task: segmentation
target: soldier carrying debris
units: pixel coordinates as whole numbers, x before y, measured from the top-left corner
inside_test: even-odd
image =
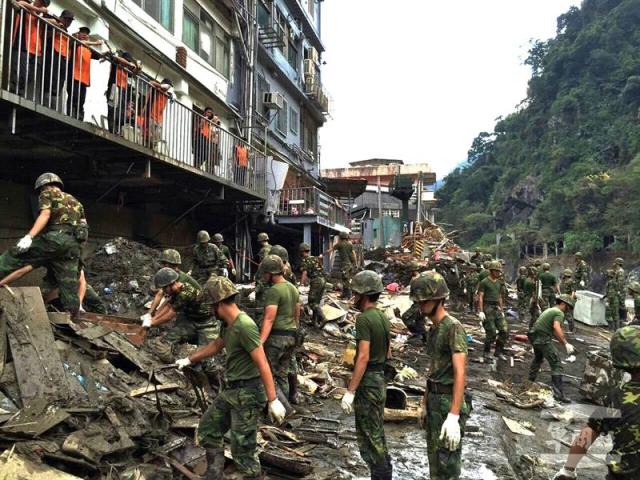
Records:
[[[560,293],[568,295],[575,299],[576,294],[576,290],[575,285],[573,278],[573,273],[571,269],[565,269],[560,283]],[[565,313],[565,317],[567,321],[568,327],[568,331],[571,333],[575,333],[575,324],[573,314],[571,310],[570,310]]]
[[[552,387],[555,400],[569,403],[563,391],[562,365],[552,341],[554,335],[565,348],[568,355],[572,355],[576,349],[566,341],[563,331],[562,326],[566,313],[574,308],[574,298],[566,294],[562,294],[556,298],[556,305],[544,311],[538,318],[529,332],[528,336],[534,350],[534,355],[529,372],[529,381],[535,382],[542,363],[546,359],[551,369]]]
[[[308,305],[313,314],[313,321],[316,326],[321,327],[326,323],[326,319],[320,305],[325,288],[326,282],[322,268],[317,258],[310,256],[311,246],[307,243],[300,243],[301,260],[300,269],[301,272],[300,285],[309,285]]]
[[[222,234],[216,233],[213,237],[213,242],[218,248],[220,252],[219,261],[219,273],[228,278],[230,272],[237,281],[235,267],[231,253],[229,247],[223,243],[224,241]]]
[[[367,463],[373,480],[392,480],[391,458],[388,452],[383,424],[384,408],[386,401],[386,383],[384,371],[387,360],[391,357],[390,334],[390,323],[385,314],[376,308],[376,303],[383,290],[382,282],[378,274],[372,271],[363,271],[354,276],[352,287],[355,294],[354,307],[361,312],[357,317],[355,326],[356,330],[355,337],[357,344],[356,359],[353,373],[341,403],[343,411],[348,414],[355,410],[355,420],[358,445],[362,459]]]
[[[615,271],[611,269],[606,270],[607,280],[605,287],[605,294],[603,298],[605,302],[606,312],[606,320],[611,331],[616,331],[619,327],[620,318],[619,313],[619,300],[618,285],[615,276]]]
[[[220,261],[221,253],[218,247],[214,244],[209,243],[210,239],[210,235],[207,231],[203,230],[198,232],[197,237],[197,244],[193,250],[193,270],[192,268],[193,277],[201,284],[207,281],[211,276],[219,273],[218,268]]]
[[[357,262],[352,243],[350,242],[348,233],[344,232],[339,233],[340,241],[335,246],[328,250],[327,254],[335,250],[337,252],[340,259],[340,272],[342,284],[342,299],[349,299],[351,296],[351,279]]]
[[[503,282],[500,278],[503,268],[500,261],[492,261],[489,266],[490,276],[480,282],[478,288],[478,307],[480,312],[478,315],[482,323],[485,330],[485,339],[483,355],[486,361],[489,357],[493,343],[495,342],[495,356],[501,356],[504,352],[504,347],[508,339],[508,326],[504,312]]]
[[[34,269],[43,266],[50,270],[60,291],[59,295],[61,303],[66,310],[74,314],[79,310],[80,303],[78,295],[79,277],[80,243],[87,240],[88,233],[87,224],[83,205],[73,196],[63,191],[63,183],[59,176],[53,173],[44,173],[36,179],[34,188],[39,194],[38,203],[39,215],[29,232],[13,247],[3,253],[0,257],[0,279],[30,264]]]
[[[256,324],[248,315],[240,310],[236,303],[238,291],[229,279],[222,277],[214,277],[204,285],[204,305],[211,309],[210,313],[223,320],[221,336],[187,357],[176,361],[179,369],[202,361],[215,355],[224,349],[226,353],[226,385],[200,420],[197,432],[198,444],[206,450],[207,466],[206,480],[219,480],[224,478],[224,436],[229,431],[232,457],[238,473],[245,479],[262,479],[257,449],[257,436],[258,420],[264,405],[268,402],[268,410],[274,422],[279,424],[285,419],[285,408],[277,398],[274,382]]]
[[[588,419],[587,424],[573,441],[566,462],[560,471],[554,476],[552,480],[577,480],[576,467],[582,458],[600,435],[611,433],[613,437],[613,448],[607,456],[608,480],[635,480],[640,478],[640,326],[625,326],[614,333],[610,343],[611,359],[614,367],[628,372],[631,376],[631,380],[623,385],[612,389],[604,406],[596,409]]]
[[[437,479],[458,479],[461,472],[461,442],[466,422],[472,408],[470,398],[465,398],[466,361],[468,352],[466,333],[460,322],[448,314],[444,304],[449,294],[449,289],[443,277],[438,273],[430,271],[411,282],[411,299],[419,305],[422,313],[429,317],[434,323],[427,336],[427,350],[431,358],[431,366],[425,394],[422,400],[419,418],[421,426],[426,429],[427,444],[430,478]]]
[[[582,288],[586,288],[588,286],[589,276],[589,267],[587,263],[583,260],[583,256],[582,252],[576,252],[575,257],[576,264],[574,273],[575,279],[576,284]]]

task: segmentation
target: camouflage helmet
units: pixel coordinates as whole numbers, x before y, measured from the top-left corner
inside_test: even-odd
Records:
[[[607,269],[606,271],[606,275],[609,277],[614,277],[615,273],[616,272],[612,269]]]
[[[257,241],[260,242],[269,241],[269,237],[267,233],[261,232],[263,233],[259,233],[257,237]]]
[[[613,334],[610,345],[611,357],[612,363],[614,367],[625,370],[635,370],[640,369],[640,326],[634,325],[629,325],[619,329]]]
[[[545,272],[546,271],[550,270],[551,267],[550,264],[545,262],[545,263],[542,264],[542,268]]]
[[[563,277],[572,277],[573,275],[573,271],[571,269],[567,268],[568,269],[564,269],[563,273]]]
[[[489,270],[492,271],[497,271],[502,272],[503,270],[503,266],[501,262],[499,261],[492,261],[491,263],[490,261]]]
[[[204,230],[202,230],[197,233],[197,242],[200,243],[205,243],[210,241],[210,236],[208,232]]]
[[[279,257],[284,261],[282,262],[288,262],[289,260],[289,256],[288,252],[283,246],[279,245],[275,245],[271,247],[270,251],[270,255],[275,255]]]
[[[380,293],[383,291],[383,285],[380,276],[373,271],[365,270],[355,274],[351,283],[351,289],[356,293],[362,295],[368,295]]]
[[[478,267],[478,265],[474,263],[470,263],[472,264],[469,264],[469,268],[473,271],[477,271]]]
[[[527,270],[528,269],[524,266],[520,266],[518,270],[519,273],[522,274],[526,274]]]
[[[224,240],[223,235],[219,233],[215,233],[213,237],[213,241],[216,243],[222,243]]]
[[[277,274],[282,274],[284,271],[284,264],[282,258],[276,255],[268,254],[260,264],[260,268],[264,273]]]
[[[542,261],[539,259],[535,259],[534,262],[534,266],[538,266],[538,267],[542,265]]]
[[[172,284],[177,281],[179,277],[178,273],[174,270],[168,267],[164,267],[157,272],[154,277],[154,283],[157,288],[164,288]]]
[[[419,271],[420,267],[420,265],[416,260],[409,262],[409,267],[410,271],[414,272],[415,271]]]
[[[54,173],[48,172],[42,174],[37,178],[35,182],[34,189],[37,190],[47,185],[52,184],[56,184],[63,188],[64,186],[63,182],[59,176]]]
[[[339,234],[339,238],[342,239],[347,239],[349,238],[349,234],[346,232],[340,232]]]
[[[233,283],[227,278],[223,276],[213,276],[203,286],[204,299],[203,304],[216,304],[239,293],[239,292]]]
[[[160,258],[160,262],[169,264],[174,265],[181,265],[181,255],[177,250],[173,249],[166,249],[162,251]]]
[[[488,270],[490,267],[492,262],[487,260],[485,261],[484,261],[482,265],[485,270]]]
[[[300,244],[299,249],[302,252],[310,252],[311,248],[310,244],[305,242],[304,242]]]
[[[570,295],[566,294],[562,294],[557,297],[556,298],[556,303],[561,302],[565,303],[566,304],[571,308],[573,308],[575,304],[575,299]]]
[[[624,259],[620,257],[619,257],[615,259],[615,264],[620,266],[624,265]]]
[[[580,258],[580,259],[583,258],[583,253],[579,251],[575,253],[575,257]]]
[[[638,293],[640,293],[640,283],[637,281],[632,281],[628,286],[628,290],[629,290],[637,294]],[[638,312],[639,313],[640,315],[640,312]]]
[[[414,280],[410,283],[410,297],[412,301],[419,302],[444,299],[448,297],[450,292],[445,280],[439,273],[433,271],[429,271]]]

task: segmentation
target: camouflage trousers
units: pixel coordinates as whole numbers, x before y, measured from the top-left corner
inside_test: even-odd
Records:
[[[285,396],[289,397],[289,390],[288,375],[292,367],[292,359],[295,355],[296,339],[294,336],[284,335],[276,335],[272,332],[267,339],[264,345],[264,350],[276,383]]]
[[[472,288],[468,287],[467,292],[467,300],[469,308],[472,312],[476,311],[476,287]]]
[[[192,272],[192,276],[200,285],[204,285],[209,278],[213,276],[217,275],[217,269],[214,267],[195,267]]]
[[[551,375],[562,375],[563,368],[559,356],[555,347],[550,341],[546,342],[536,339],[536,335],[531,331],[529,334],[529,339],[533,346],[534,356],[529,371],[529,379],[533,381],[536,378],[539,371],[544,360],[548,361],[551,371]]]
[[[69,311],[77,311],[79,307],[78,288],[78,268],[80,253],[80,247],[76,239],[70,232],[62,231],[47,231],[35,237],[29,250],[20,254],[14,246],[0,255],[0,278],[3,278],[14,271],[31,264],[34,268],[46,267],[52,274],[60,290],[59,297],[64,308]]]
[[[191,320],[185,315],[178,313],[175,324],[166,336],[165,341],[175,346],[181,343],[188,343],[202,346],[206,345],[210,342],[216,340],[220,335],[220,324],[218,320],[214,320],[205,324],[200,324]]]
[[[531,329],[541,312],[540,310],[539,301],[537,297],[531,300],[530,299],[529,308],[530,317],[529,324],[529,329]]]
[[[517,296],[518,300],[517,304],[518,312],[519,319],[522,321],[526,318],[526,314],[529,306],[525,295],[524,292],[518,292]]]
[[[340,266],[340,276],[339,278],[342,284],[342,296],[351,296],[351,282],[353,275],[353,267],[349,262],[348,264],[344,264]]]
[[[492,345],[496,340],[504,345],[507,341],[509,337],[508,328],[508,324],[505,317],[500,311],[497,304],[485,303],[483,311],[484,311],[486,317],[483,322],[483,326],[485,330],[485,345]]]
[[[401,318],[403,322],[412,334],[416,336],[423,336],[425,333],[425,323],[424,316],[421,311],[419,306],[417,303],[413,303],[411,307],[403,314]]]
[[[261,471],[257,448],[257,430],[259,417],[267,401],[263,386],[259,379],[256,379],[256,385],[223,390],[204,414],[200,421],[197,432],[197,439],[199,447],[221,450],[224,446],[224,436],[229,430],[232,457],[237,470],[242,474],[248,476],[259,476]]]
[[[575,332],[575,322],[572,310],[568,309],[565,313],[565,319],[567,323],[569,332]]]
[[[386,398],[386,381],[383,372],[374,372],[370,371],[365,373],[355,394],[354,405],[357,439],[361,456],[371,470],[384,466],[390,466],[391,462],[387,447],[383,423],[384,409]]]
[[[91,285],[87,284],[83,304],[85,311],[102,315],[106,315],[107,313],[106,307],[101,299]],[[59,287],[58,286],[55,278],[51,272],[51,270],[47,270],[47,273],[43,279],[41,287],[40,287],[44,297],[47,298],[47,293]]]
[[[309,284],[308,305],[311,309],[320,306],[325,289],[326,281],[322,276],[318,276],[310,280]]]
[[[265,308],[265,294],[269,287],[269,284],[261,279],[256,279],[255,284],[255,303],[257,308]]]
[[[461,471],[461,464],[462,442],[455,451],[450,451],[443,443],[440,439],[442,426],[451,408],[452,396],[447,394],[437,394],[429,393],[427,401],[426,438],[430,475],[430,479],[435,480],[451,480],[459,478]],[[470,413],[471,406],[465,401],[461,407],[459,421],[461,433],[461,437],[464,437],[464,431],[465,425]]]
[[[555,301],[556,297],[555,293],[551,290],[547,289],[542,289],[541,296],[539,301],[541,310],[543,311],[555,305]]]
[[[607,297],[607,306],[605,310],[605,317],[610,329],[615,331],[620,328],[621,324],[619,312],[620,305],[619,298],[616,296],[611,298]]]

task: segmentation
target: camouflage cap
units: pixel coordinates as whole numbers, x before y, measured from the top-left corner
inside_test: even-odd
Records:
[[[573,271],[570,269],[568,268],[563,270],[563,276],[566,277],[572,277],[573,275]]]
[[[219,233],[215,233],[213,237],[213,241],[217,243],[222,243],[224,240],[223,235]]]
[[[351,287],[354,292],[361,295],[366,295],[380,293],[383,291],[383,285],[380,276],[376,273],[369,270],[359,272],[355,275],[352,281]]]
[[[421,270],[420,269],[420,265],[416,260],[409,262],[409,268],[412,272]]]
[[[482,265],[485,270],[488,270],[490,267],[492,262],[487,260],[488,261],[484,261]]]
[[[177,250],[173,249],[165,249],[161,254],[160,258],[160,262],[169,264],[174,265],[181,265],[181,255]]]
[[[412,281],[410,285],[410,297],[412,301],[419,302],[444,299],[448,297],[450,292],[445,280],[439,273],[432,271],[428,271]]]
[[[282,258],[276,255],[268,254],[261,263],[259,267],[260,270],[265,273],[276,274],[282,274],[284,271],[284,264]]]
[[[269,241],[269,237],[267,233],[266,233],[263,232],[258,234],[257,239],[258,242]]]
[[[520,266],[518,270],[520,274],[523,274],[527,272],[527,268],[524,266]]]
[[[203,285],[204,295],[204,304],[216,304],[239,293],[233,282],[227,278],[222,276],[213,276]]]
[[[475,271],[479,268],[478,267],[475,263],[471,263],[469,266],[470,269],[474,271]]]
[[[197,233],[197,242],[200,243],[205,243],[210,241],[210,236],[208,232],[204,230],[202,230]]]
[[[625,326],[619,329],[613,334],[610,345],[611,357],[613,366],[625,370],[635,370],[640,369],[640,326],[635,325]]]
[[[573,308],[575,304],[575,299],[570,295],[566,294],[562,294],[557,297],[556,298],[556,302],[562,302],[566,304],[570,307]]]
[[[620,266],[624,265],[624,259],[620,257],[619,257],[615,259],[615,264]]]
[[[583,256],[583,253],[579,251],[575,253],[575,257],[580,258],[584,257]]]
[[[271,247],[270,251],[270,255],[275,255],[281,258],[284,262],[288,262],[289,260],[289,256],[288,252],[283,246],[279,245],[275,245]]]
[[[489,270],[492,271],[497,271],[502,272],[503,270],[503,266],[501,262],[499,261],[494,261],[490,262]]]
[[[542,268],[545,272],[546,271],[550,270],[550,264],[545,262],[545,263],[542,264]]]
[[[157,272],[154,277],[154,283],[157,288],[164,288],[172,284],[177,281],[179,277],[178,273],[174,270],[168,267],[164,267]]]
[[[534,265],[537,266],[541,266],[542,264],[542,260],[538,259],[535,259],[534,261]]]
[[[349,238],[349,234],[346,232],[340,232],[339,234],[339,238],[342,239],[347,239]]]
[[[299,249],[301,252],[310,251],[311,249],[311,247],[309,243],[304,242],[300,244]]]
[[[59,176],[54,173],[48,172],[40,175],[36,180],[34,185],[34,189],[37,190],[47,185],[52,184],[56,184],[63,188],[64,186],[63,182]]]
[[[637,281],[632,281],[628,286],[628,290],[629,290],[635,293],[640,293],[640,283]],[[640,315],[640,312],[637,312],[637,315]]]

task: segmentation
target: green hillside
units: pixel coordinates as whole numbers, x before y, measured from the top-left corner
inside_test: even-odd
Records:
[[[525,63],[532,68],[527,97],[515,112],[499,120],[492,132],[480,132],[469,150],[469,166],[450,173],[438,193],[441,208],[440,221],[450,223],[463,232],[460,241],[465,246],[495,244],[496,232],[515,237],[510,247],[517,249],[517,243],[563,240],[567,251],[584,250],[591,253],[603,247],[603,238],[614,236],[618,239],[610,249],[630,248],[640,252],[640,70],[640,0],[585,0],[580,8],[573,8],[558,18],[557,37],[546,42],[534,42]]]

